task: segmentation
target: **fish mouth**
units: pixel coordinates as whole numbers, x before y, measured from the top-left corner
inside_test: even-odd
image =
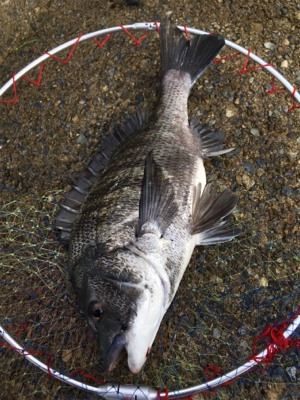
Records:
[[[116,367],[119,362],[126,354],[126,350],[125,348],[128,342],[124,332],[120,332],[120,333],[116,335],[104,359],[104,364],[106,369],[110,372]]]

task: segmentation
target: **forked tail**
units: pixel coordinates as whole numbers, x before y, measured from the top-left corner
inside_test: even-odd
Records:
[[[169,70],[175,70],[185,72],[189,74],[191,78],[191,81],[190,90],[197,80],[211,64],[213,60],[225,44],[225,39],[221,36],[216,34],[208,35],[198,35],[190,40],[186,40],[182,33],[172,21],[166,18],[162,20],[160,27],[160,39],[161,57],[162,79]]]

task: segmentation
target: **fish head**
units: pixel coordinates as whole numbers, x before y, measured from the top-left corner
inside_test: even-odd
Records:
[[[103,358],[105,367],[108,371],[112,371],[127,352],[129,369],[134,373],[138,373],[142,368],[148,356],[164,313],[164,288],[158,275],[154,273],[148,261],[126,249],[103,255],[94,261],[88,271],[82,275],[80,291],[76,290],[76,279],[71,279],[89,326],[94,335]]]

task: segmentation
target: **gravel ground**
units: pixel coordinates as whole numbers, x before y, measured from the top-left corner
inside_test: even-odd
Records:
[[[173,304],[163,322],[150,357],[142,373],[135,377],[128,372],[125,363],[111,374],[105,373],[92,339],[81,316],[63,269],[67,251],[50,226],[57,212],[56,201],[89,159],[101,137],[135,110],[138,103],[151,108],[155,103],[159,86],[158,34],[152,31],[137,48],[125,32],[114,34],[100,50],[92,41],[77,47],[67,66],[51,59],[45,62],[40,89],[24,80],[17,81],[19,105],[0,103],[0,224],[1,323],[8,329],[16,330],[15,337],[30,350],[55,355],[51,366],[65,373],[71,373],[79,369],[108,382],[146,384],[171,390],[202,383],[205,368],[214,364],[225,372],[235,368],[253,354],[252,343],[268,324],[279,324],[296,311],[299,304],[299,199],[300,185],[299,162],[299,109],[288,112],[294,102],[287,91],[275,92],[267,96],[266,92],[272,89],[272,77],[260,68],[240,74],[246,57],[240,55],[214,64],[193,89],[189,102],[190,117],[201,116],[203,121],[225,132],[228,147],[236,147],[236,152],[207,161],[208,180],[236,191],[240,200],[234,218],[244,229],[240,238],[231,244],[196,250]],[[131,7],[122,1],[24,1],[2,0],[0,17],[1,31],[0,64],[1,86],[15,73],[45,52],[81,34],[123,24],[156,21],[169,14],[177,24],[220,33],[230,40],[247,48],[271,64],[296,87],[300,79],[300,2],[256,1],[143,0]],[[300,394],[299,351],[293,348],[278,356],[272,364],[252,372],[217,390],[212,398],[229,399],[298,399]],[[0,396],[4,399],[72,399],[97,398],[62,384],[26,363],[10,349],[2,347],[1,368],[4,383]],[[37,80],[39,67],[28,73],[28,79]],[[94,380],[77,374],[76,378],[92,385]],[[225,57],[236,52],[226,47],[220,56]],[[11,88],[2,98],[12,99],[14,94]],[[46,363],[50,360],[45,355],[36,355]],[[65,59],[69,50],[58,56]],[[245,68],[255,67],[250,60]],[[141,38],[141,31],[133,34]],[[198,394],[197,400],[206,397]]]

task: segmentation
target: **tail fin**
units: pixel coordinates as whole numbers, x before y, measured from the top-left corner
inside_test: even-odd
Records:
[[[215,34],[211,35],[199,35],[187,41],[180,30],[177,27],[174,22],[167,19],[163,19],[160,25],[160,38],[161,58],[162,78],[170,70],[177,70],[189,73],[191,80],[191,88],[197,80],[211,64],[213,60],[225,44],[225,41],[223,37]]]

